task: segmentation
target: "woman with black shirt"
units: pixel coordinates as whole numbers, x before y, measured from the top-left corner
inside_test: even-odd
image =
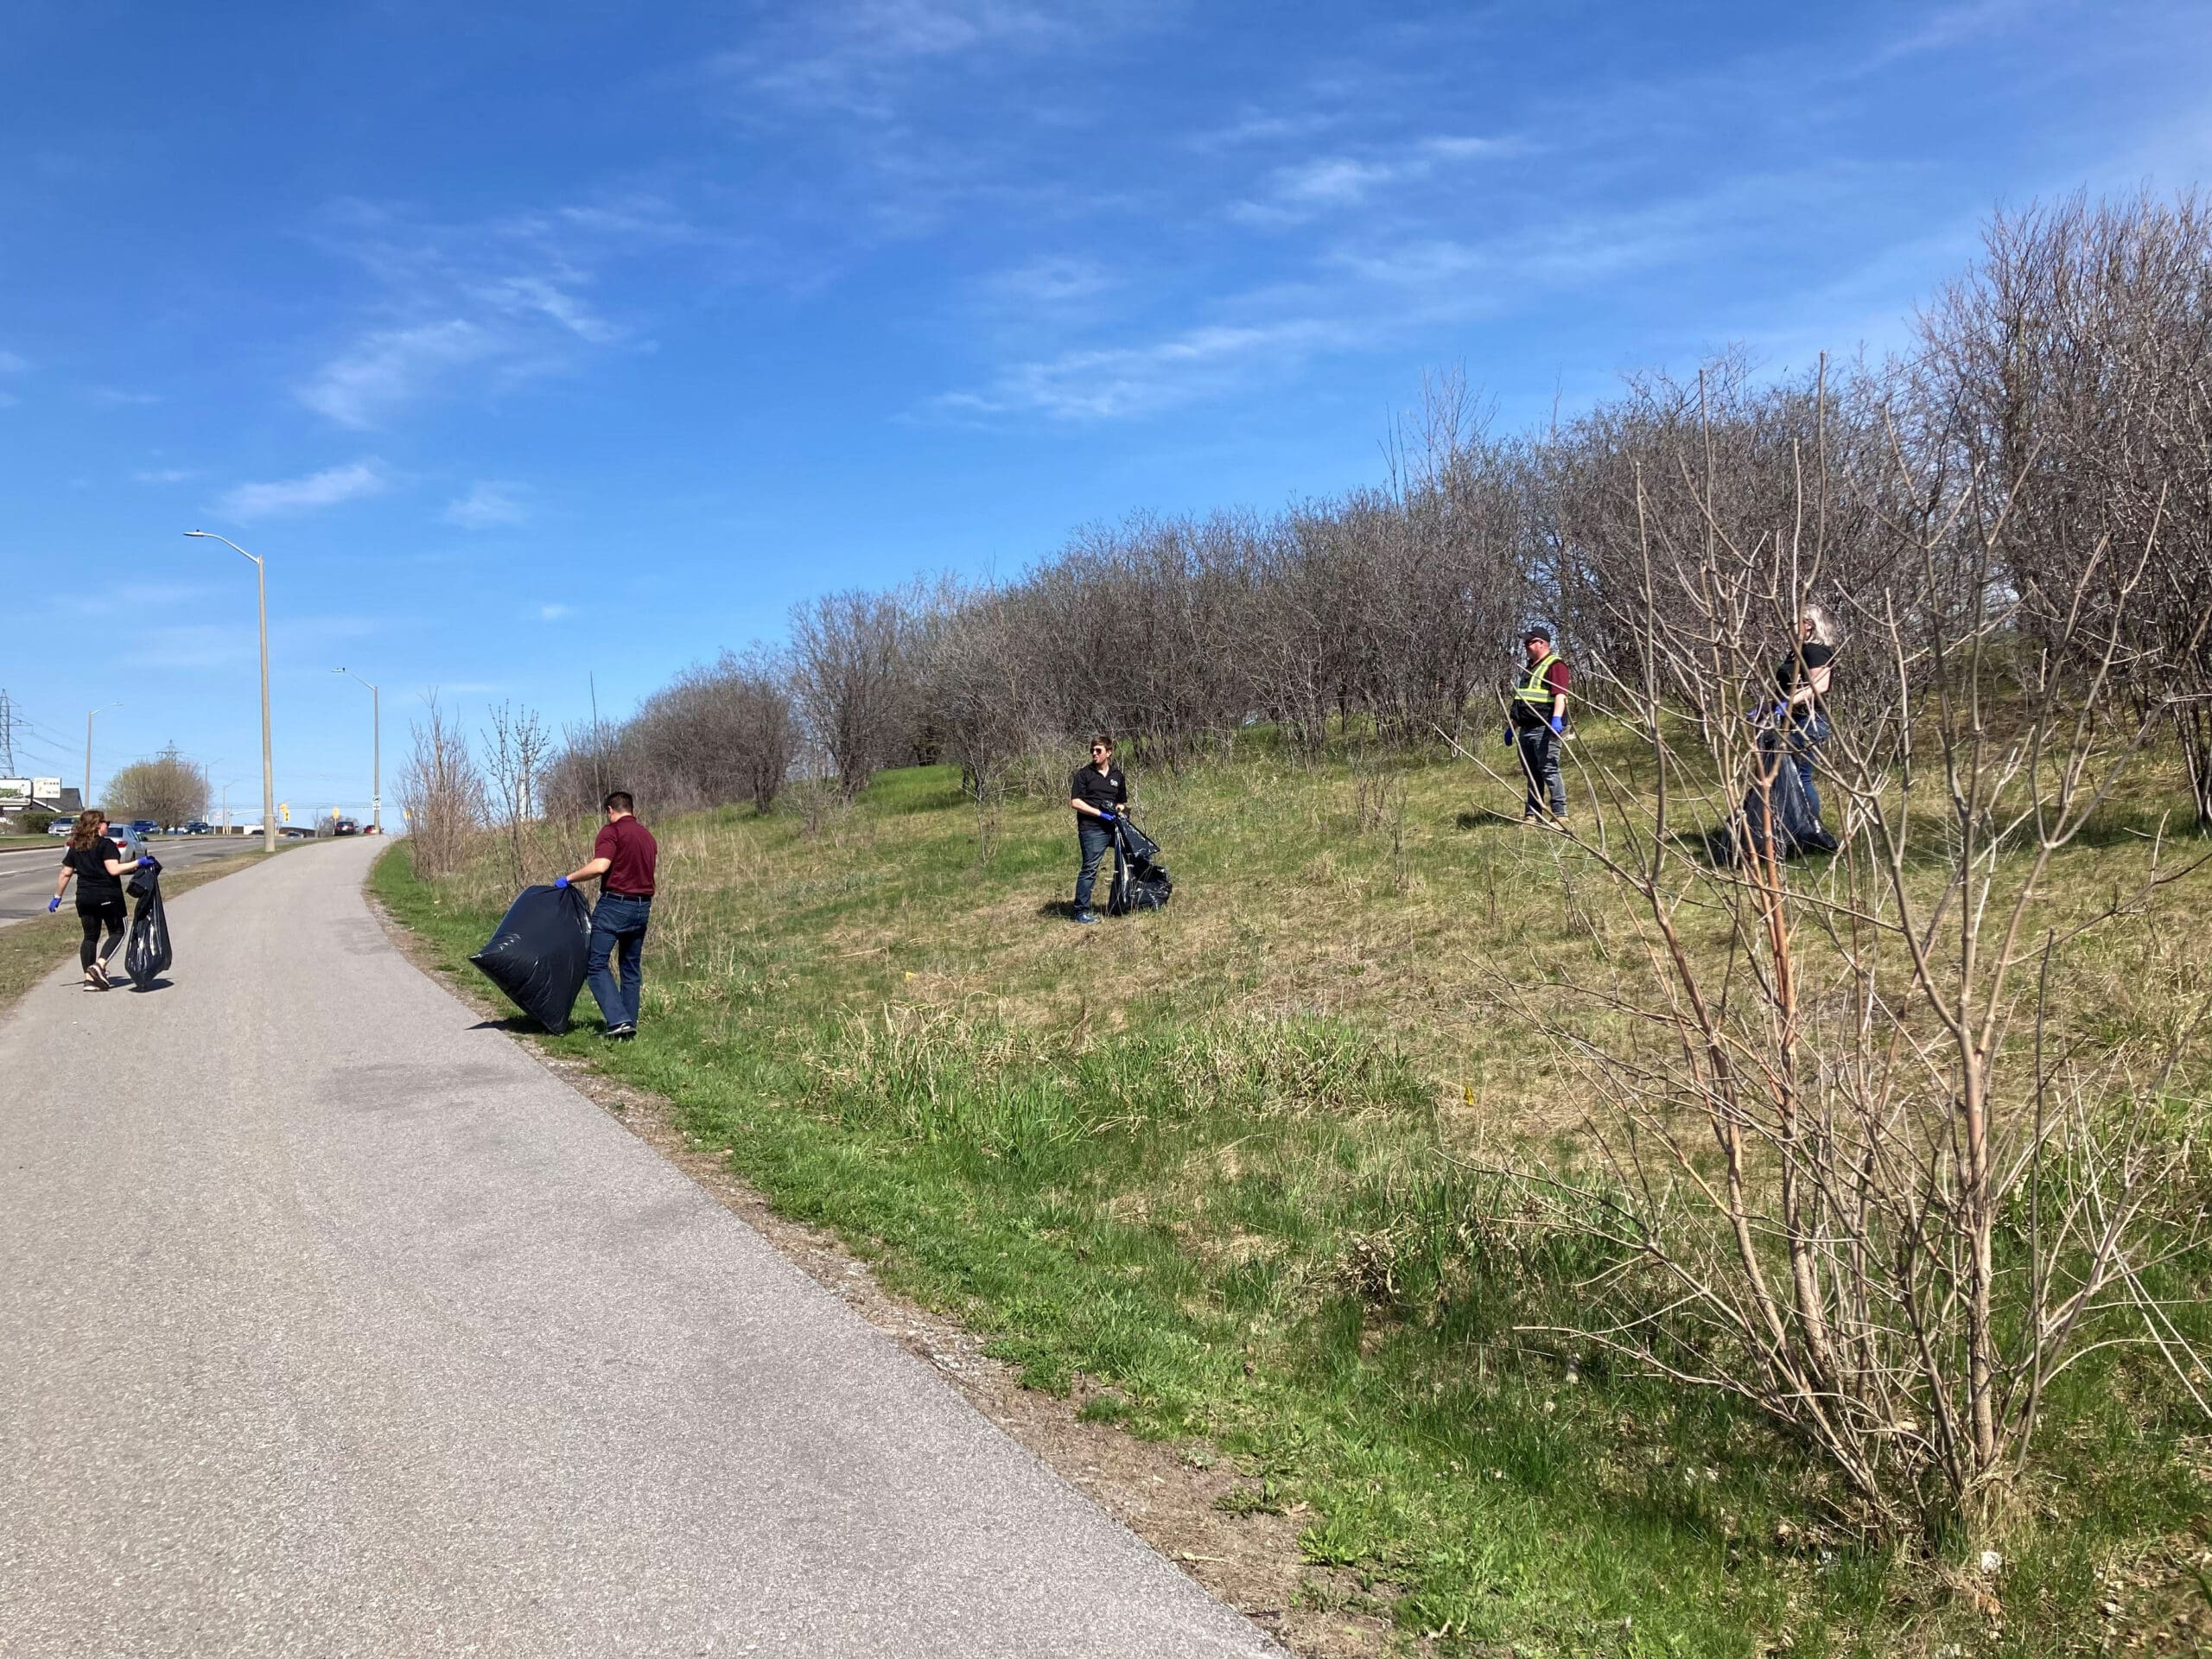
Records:
[[[105,966],[124,937],[125,915],[123,876],[132,869],[152,865],[150,857],[130,861],[107,835],[108,822],[97,809],[81,811],[72,830],[49,912],[57,911],[72,878],[77,880],[76,906],[82,931],[80,954],[85,990],[96,993],[111,988]],[[107,934],[105,949],[99,944],[104,926]]]
[[[1080,861],[1075,894],[1074,921],[1087,925],[1098,921],[1090,906],[1096,873],[1107,850],[1113,845],[1115,817],[1128,803],[1128,785],[1123,772],[1113,760],[1114,747],[1110,737],[1102,732],[1091,740],[1090,763],[1077,769],[1071,779],[1071,805],[1077,816]]]
[[[1783,699],[1779,711],[1789,752],[1799,776],[1812,817],[1818,822],[1821,804],[1815,779],[1815,755],[1831,734],[1825,705],[1830,687],[1835,643],[1834,632],[1824,610],[1808,603],[1800,613],[1797,642],[1777,666],[1777,677]]]

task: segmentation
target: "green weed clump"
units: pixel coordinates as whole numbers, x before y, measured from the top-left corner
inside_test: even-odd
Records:
[[[1091,1411],[1138,1434],[1208,1446],[1249,1477],[1229,1503],[1295,1516],[1308,1560],[1356,1573],[1406,1633],[1446,1654],[1805,1655],[2095,1653],[2119,1632],[2204,1629],[2191,1563],[2207,1546],[2208,1441],[2182,1380],[2125,1350],[2094,1355],[2065,1377],[1999,1575],[1900,1556],[1855,1529],[1848,1501],[1815,1461],[1737,1402],[1624,1370],[1570,1331],[1629,1262],[1558,1217],[1560,1198],[1512,1173],[1532,1147],[1602,1191],[1576,1136],[1588,1106],[1556,1058],[1503,1014],[1496,976],[1535,954],[1566,976],[1612,961],[1623,941],[1560,842],[1498,820],[1451,766],[1406,765],[1379,814],[1373,768],[1261,749],[1138,786],[1179,882],[1168,912],[1078,932],[1057,913],[1073,849],[1058,810],[1009,803],[982,858],[972,807],[942,769],[887,773],[838,813],[723,811],[667,825],[641,1040],[607,1050],[585,1028],[551,1045],[662,1094],[784,1212],[836,1229],[893,1287],[969,1322],[1036,1388],[1105,1384]],[[398,847],[377,867],[378,891],[458,972],[510,894],[516,873],[491,852],[451,879],[420,882]],[[2112,997],[2082,1002],[2082,1020],[2165,1018],[2147,989],[2118,984],[2173,947],[2156,938],[2120,950]],[[583,828],[539,827],[526,878],[573,863]],[[2159,1294],[2201,1298],[2209,1264],[2166,1262]],[[2061,873],[2094,902],[2094,866]]]

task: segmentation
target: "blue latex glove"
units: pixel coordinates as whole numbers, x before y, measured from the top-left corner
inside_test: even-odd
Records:
[[[1509,723],[1504,728],[1503,735],[1503,747],[1511,750],[1516,745],[1516,735],[1513,727]]]
[[[556,890],[567,889],[570,884],[566,875],[556,877],[553,885]]]
[[[1555,735],[1564,736],[1565,724],[1564,716],[1560,715],[1554,715],[1549,721],[1550,728]]]
[[[1116,814],[1110,810],[1101,810],[1100,817],[1102,821],[1109,824],[1116,822]]]
[[[57,895],[50,900],[48,907],[49,914],[58,910],[61,902],[60,897]]]
[[[142,870],[151,868],[156,861],[149,855],[140,858],[137,861],[137,868]]]

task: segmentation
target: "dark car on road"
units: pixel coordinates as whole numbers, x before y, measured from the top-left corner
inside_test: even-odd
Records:
[[[194,820],[183,825],[181,833],[188,836],[198,836],[213,833],[213,826],[206,821]]]
[[[335,820],[334,826],[334,835],[340,836],[353,836],[359,833],[359,826],[358,822],[348,817],[340,817]]]

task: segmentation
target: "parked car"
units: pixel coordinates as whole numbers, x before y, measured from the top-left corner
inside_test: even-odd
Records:
[[[285,824],[279,827],[278,833],[281,837],[296,839],[313,838],[316,832],[312,825]]]
[[[213,833],[213,826],[205,821],[194,820],[182,826],[181,833],[188,836],[198,836]]]
[[[73,816],[67,817],[57,817],[48,825],[46,833],[51,836],[66,837],[70,834],[74,823]]]

